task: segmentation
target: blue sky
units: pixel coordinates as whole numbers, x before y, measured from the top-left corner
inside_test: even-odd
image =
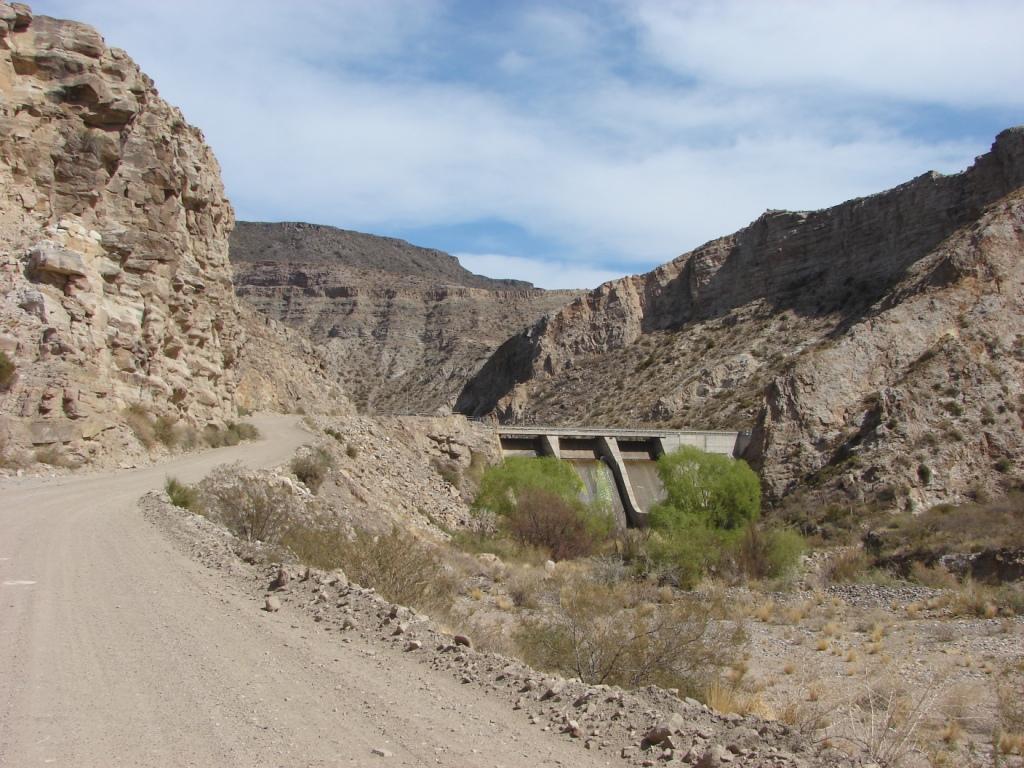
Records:
[[[416,0],[235,1],[48,0],[32,3],[35,12],[90,22],[114,45],[125,48],[155,80],[162,94],[204,131],[218,158],[239,219],[308,221],[392,236],[455,253],[469,269],[493,276],[526,279],[545,287],[590,287],[619,275],[645,271],[715,237],[733,232],[770,208],[812,209],[882,190],[929,170],[956,172],[987,150],[999,129],[1024,122],[1024,4],[1016,0],[852,0],[845,2],[786,0],[523,2]]]

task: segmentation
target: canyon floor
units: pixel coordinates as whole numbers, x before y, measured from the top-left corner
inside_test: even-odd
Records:
[[[179,765],[258,766],[326,766],[371,764],[472,766],[605,765],[611,756],[599,756],[510,716],[508,706],[446,674],[396,656],[383,663],[371,649],[317,632],[314,622],[286,611],[268,615],[231,579],[222,579],[182,551],[139,513],[139,496],[160,487],[168,474],[193,483],[218,464],[234,460],[258,468],[286,461],[310,436],[293,416],[254,418],[265,440],[188,456],[153,467],[86,476],[5,480],[0,518],[0,639],[0,765],[147,766]]]

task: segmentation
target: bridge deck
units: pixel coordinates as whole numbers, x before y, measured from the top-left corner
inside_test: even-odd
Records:
[[[498,435],[519,436],[528,436],[549,435],[563,437],[578,437],[582,438],[608,436],[606,437],[648,439],[657,437],[708,436],[737,436],[736,431],[703,430],[684,430],[651,428],[637,429],[569,427],[529,426],[509,426],[499,425],[495,428]]]

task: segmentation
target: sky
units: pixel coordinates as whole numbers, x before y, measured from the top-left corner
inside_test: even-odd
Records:
[[[1018,0],[579,0],[302,0],[37,0],[34,12],[87,22],[98,28],[110,45],[124,48],[155,81],[161,94],[202,130],[219,159],[227,192],[241,220],[313,222],[395,237],[456,254],[468,269],[491,276],[525,279],[543,287],[591,287],[624,274],[644,272],[716,237],[732,233],[769,209],[809,210],[883,190],[930,170],[958,172],[987,150],[998,131],[1024,122],[1024,4]]]

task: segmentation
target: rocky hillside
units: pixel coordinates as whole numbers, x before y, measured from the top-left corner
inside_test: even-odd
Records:
[[[1024,389],[1024,128],[1000,133],[991,151],[960,175],[929,173],[889,191],[817,212],[768,212],[746,228],[683,255],[649,273],[609,282],[505,342],[461,393],[456,409],[474,416],[492,412],[505,420],[527,417],[545,422],[661,425],[753,429],[748,458],[761,469],[766,491],[776,501],[802,485],[830,499],[910,507],[998,491],[1019,481],[1024,457]]]
[[[449,409],[463,385],[505,338],[573,299],[579,292],[541,290],[521,281],[495,280],[470,273],[452,255],[397,240],[309,224],[293,223],[272,224],[239,222],[230,241],[237,294],[264,315],[306,333],[312,338],[351,397],[362,406],[374,411],[431,413]]]
[[[123,409],[132,405],[197,425],[221,422],[234,416],[241,352],[253,348],[234,298],[227,240],[235,220],[221,183],[218,164],[199,130],[186,124],[181,112],[161,99],[153,83],[122,50],[108,48],[99,34],[87,25],[33,15],[26,5],[0,3],[0,349],[14,369],[0,385],[0,447],[23,451],[58,446],[75,461],[90,460],[131,447],[131,434],[123,427]],[[313,361],[299,358],[288,384],[313,390],[329,388]],[[259,353],[288,344],[284,336],[258,327]],[[265,390],[283,384],[271,374],[261,374]]]

